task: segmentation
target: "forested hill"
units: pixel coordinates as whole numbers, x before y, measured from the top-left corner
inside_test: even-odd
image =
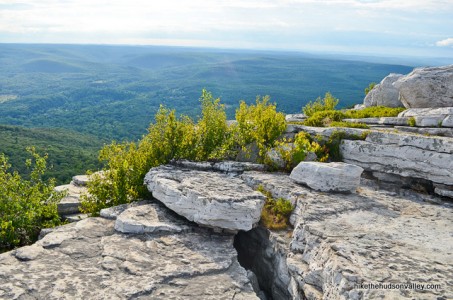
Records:
[[[290,53],[157,47],[63,45],[30,45],[0,44],[0,124],[6,124],[33,127],[63,128],[104,138],[120,140],[125,139],[130,140],[141,138],[161,103],[182,113],[196,116],[199,112],[198,100],[202,89],[206,88],[226,104],[229,117],[233,117],[235,109],[242,98],[251,104],[257,95],[270,95],[272,101],[278,102],[278,109],[287,112],[298,112],[308,101],[313,100],[329,91],[341,100],[340,106],[349,106],[363,101],[363,89],[371,82],[378,82],[390,72],[408,73],[413,67],[390,64],[379,64],[360,61],[327,59],[299,53]]]
[[[9,163],[13,166],[13,170],[17,170],[22,175],[26,177],[29,172],[25,164],[25,160],[32,157],[27,153],[26,148],[30,146],[34,146],[40,155],[48,154],[48,165],[49,169],[44,178],[55,177],[58,184],[69,183],[72,177],[77,174],[84,174],[87,169],[96,170],[100,165],[97,159],[99,150],[103,145],[103,141],[96,137],[85,135],[62,129],[30,129],[16,126],[0,125],[0,153],[4,153],[9,159]]]

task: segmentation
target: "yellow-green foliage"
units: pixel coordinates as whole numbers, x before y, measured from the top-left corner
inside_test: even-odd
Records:
[[[356,128],[369,129],[369,127],[367,124],[363,123],[357,123],[342,121],[334,121],[329,124],[330,127],[341,127]]]
[[[273,145],[278,136],[285,130],[286,126],[283,114],[276,112],[275,105],[268,103],[268,96],[261,101],[257,98],[256,105],[248,106],[243,102],[237,112],[238,126],[227,127],[225,109],[218,99],[214,99],[211,93],[203,90],[200,100],[202,109],[201,118],[195,123],[187,116],[176,117],[176,112],[161,106],[155,117],[155,122],[149,126],[148,133],[139,141],[135,143],[113,143],[104,147],[100,152],[99,158],[106,164],[101,173],[94,174],[91,181],[88,185],[88,194],[83,196],[82,211],[96,215],[103,208],[128,202],[148,196],[148,192],[143,183],[144,178],[149,169],[167,163],[173,159],[207,160],[212,159],[221,159],[232,156],[238,148],[243,147],[254,140],[263,150]]]
[[[60,219],[57,212],[57,204],[65,194],[54,191],[55,183],[54,178],[44,182],[42,177],[46,171],[46,164],[47,156],[41,156],[36,152],[34,148],[28,148],[27,150],[33,158],[26,160],[27,167],[31,169],[30,180],[25,180],[16,172],[9,172],[11,166],[4,154],[0,154],[0,252],[6,250],[31,243],[36,240],[41,228],[46,227],[52,227],[60,224]]]
[[[275,148],[278,153],[285,163],[284,171],[291,171],[298,164],[305,159],[308,153],[311,152],[315,153],[318,161],[325,162],[328,158],[328,150],[323,146],[322,146],[316,141],[306,132],[298,132],[295,137],[294,140],[290,139],[284,139],[281,141],[276,142]],[[269,157],[266,157],[265,163],[272,168],[277,168]]]
[[[345,116],[343,112],[334,110],[328,110],[324,111],[320,111],[316,112],[304,121],[304,125],[308,126],[321,127],[325,127],[329,126],[332,122],[340,122]]]
[[[398,116],[399,113],[405,110],[405,108],[395,108],[380,106],[377,106],[373,107],[369,107],[359,110],[348,110],[344,112],[345,118],[358,119],[358,118],[385,117],[394,117]]]
[[[376,84],[377,83],[373,82],[371,83],[370,83],[368,87],[364,90],[366,96],[376,85]]]
[[[310,101],[302,110],[304,114],[308,117],[312,116],[316,113],[322,111],[329,111],[334,110],[336,106],[339,102],[339,99],[335,98],[331,93],[327,92],[324,97],[325,98],[318,97],[314,102]]]
[[[279,230],[286,229],[289,225],[289,218],[294,208],[290,201],[282,198],[274,199],[269,191],[266,191],[263,186],[259,185],[258,190],[266,196],[266,201],[261,214],[261,224],[267,228],[275,230]]]
[[[416,125],[416,119],[414,117],[410,117],[408,120],[408,125],[412,127],[415,127]]]
[[[245,147],[251,143],[255,142],[259,149],[260,157],[264,157],[265,153],[269,148],[273,147],[276,141],[286,128],[286,123],[284,114],[276,111],[276,104],[272,103],[269,103],[269,96],[265,96],[262,100],[258,96],[255,105],[248,105],[242,100],[239,107],[236,111],[237,129],[237,140],[240,146]]]

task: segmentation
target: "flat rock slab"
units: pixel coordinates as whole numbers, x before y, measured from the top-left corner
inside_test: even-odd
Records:
[[[307,185],[309,187],[319,191],[332,192],[354,192],[360,183],[360,178],[363,171],[361,167],[355,165],[338,162],[327,163],[315,162],[300,162],[292,171],[290,177],[293,180],[298,183]]]
[[[176,233],[189,230],[187,225],[170,218],[170,214],[167,217],[168,211],[164,212],[158,205],[152,204],[145,204],[140,206],[130,207],[126,209],[117,216],[115,224],[115,230],[125,233],[132,233],[139,234],[156,232],[171,232]]]
[[[233,235],[217,234],[207,229],[201,229],[193,226],[190,232],[179,233],[162,231],[144,234],[123,234],[114,229],[115,220],[100,218],[89,218],[84,220],[59,227],[47,232],[43,238],[33,245],[0,254],[0,299],[229,299],[258,299],[253,291],[246,274],[246,270],[239,266],[236,258],[237,254],[233,246]]]
[[[145,178],[145,183],[153,196],[175,212],[189,220],[205,226],[224,229],[232,231],[249,230],[260,220],[261,212],[265,202],[264,195],[252,189],[241,180],[224,173],[200,171],[169,166],[161,166],[150,170]]]
[[[61,215],[65,215],[76,214],[80,212],[80,196],[88,191],[87,190],[86,187],[81,186],[77,186],[73,184],[66,184],[68,185],[63,185],[55,187],[55,190],[60,191],[67,191],[67,196],[63,198],[57,206],[58,213]]]
[[[330,193],[318,192],[303,186],[295,185],[289,176],[283,174],[252,172],[246,172],[240,177],[252,187],[262,186],[276,197],[284,197],[296,205],[290,221],[295,227],[287,252],[286,264],[293,282],[297,282],[297,290],[303,290],[306,299],[453,299],[453,286],[450,281],[453,270],[453,240],[451,234],[453,226],[453,208],[451,204],[436,197],[404,190],[399,193],[380,191],[374,184],[363,179],[356,193],[352,194]],[[404,284],[407,283],[424,285],[424,290],[411,288],[404,289],[374,289],[366,288],[366,284]],[[428,203],[434,200],[444,204],[438,205]],[[428,284],[437,286],[431,289],[426,288]]]
[[[77,176],[73,176],[71,184],[78,186],[86,186],[88,183],[90,179],[88,175],[75,175]]]

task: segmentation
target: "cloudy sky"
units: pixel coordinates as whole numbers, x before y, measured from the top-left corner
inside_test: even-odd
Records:
[[[453,0],[226,0],[48,0],[0,0],[0,43],[79,43],[202,46],[228,48],[274,49],[373,54],[390,56],[397,55],[453,57]]]

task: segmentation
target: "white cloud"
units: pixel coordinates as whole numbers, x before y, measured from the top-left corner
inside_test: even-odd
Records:
[[[436,46],[442,47],[446,47],[450,46],[453,47],[453,38],[446,38],[448,39],[441,40],[436,42]]]

